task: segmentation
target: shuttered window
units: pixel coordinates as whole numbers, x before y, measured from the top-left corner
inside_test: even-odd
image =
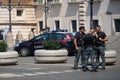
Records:
[[[43,3],[43,0],[38,0],[38,3]]]
[[[120,19],[116,19],[114,20],[116,32],[120,32]]]

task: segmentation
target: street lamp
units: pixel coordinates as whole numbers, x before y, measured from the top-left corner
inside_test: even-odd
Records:
[[[102,2],[104,0],[81,0],[81,2],[87,1],[89,3],[90,7],[90,28],[93,28],[93,4],[96,2]]]
[[[90,3],[90,28],[93,28],[93,0],[90,0],[89,5]]]
[[[47,15],[48,11],[52,8],[52,4],[53,0],[45,0],[44,5],[45,5],[44,9],[45,15],[45,30],[47,30],[48,32],[49,27],[47,25],[47,18],[48,16]]]
[[[9,31],[12,32],[11,29],[12,25],[11,24],[11,11],[12,9],[11,4],[11,0],[8,0],[8,4],[9,16]]]

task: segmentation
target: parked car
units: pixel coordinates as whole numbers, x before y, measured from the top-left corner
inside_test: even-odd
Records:
[[[69,54],[67,55],[73,55],[75,51],[73,39],[74,37],[71,33],[65,32],[48,32],[50,33],[45,33],[37,36],[30,40],[26,41],[23,42],[16,45],[15,44],[14,50],[16,51],[22,56],[34,55],[34,51],[38,49],[43,49],[43,44],[42,46],[43,42],[51,40],[56,41],[61,43],[62,47],[62,48],[66,48],[68,50]]]

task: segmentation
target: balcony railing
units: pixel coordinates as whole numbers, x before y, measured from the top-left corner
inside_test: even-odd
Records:
[[[68,3],[79,3],[81,1],[79,0],[68,0]]]
[[[36,5],[44,5],[45,1],[46,0],[37,0],[33,3]]]
[[[59,0],[53,0],[53,3],[59,3],[61,1]]]
[[[45,1],[46,0],[37,0],[35,3],[35,5],[44,5]],[[60,0],[53,0],[52,4],[60,4],[61,3]]]
[[[53,0],[53,4],[61,4],[61,0]]]
[[[89,2],[91,0],[77,0],[80,2],[84,2],[88,1]],[[104,0],[92,0],[95,2],[102,2]]]

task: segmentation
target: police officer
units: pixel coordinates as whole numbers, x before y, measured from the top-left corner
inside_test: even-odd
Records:
[[[102,70],[105,70],[105,66],[106,62],[105,59],[105,41],[109,40],[108,39],[108,36],[101,30],[101,26],[99,25],[97,26],[96,27],[96,32],[98,36],[96,45],[97,53],[96,61],[97,63],[97,69],[99,66],[99,59],[101,55],[102,62],[101,64],[102,66]]]
[[[96,63],[95,58],[96,60],[95,52],[94,48],[95,50],[95,41],[97,36],[94,34],[94,30],[95,29],[91,28],[88,34],[85,35],[84,42],[84,60],[85,58],[84,63],[83,71],[87,71],[88,70],[87,66],[89,58],[91,59],[92,71],[96,72],[97,71],[96,68]]]
[[[74,40],[75,49],[77,50],[77,54],[75,56],[74,69],[77,69],[78,67],[79,59],[81,55],[81,62],[83,65],[83,39],[85,35],[85,28],[86,27],[82,26],[80,27],[79,28],[79,32],[76,33]]]

